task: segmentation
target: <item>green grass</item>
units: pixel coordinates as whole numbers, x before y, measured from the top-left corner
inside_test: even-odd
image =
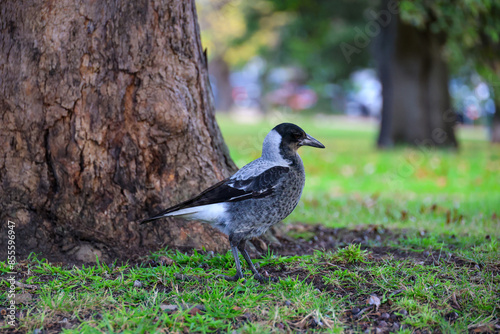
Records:
[[[92,265],[73,266],[51,263],[36,255],[16,265],[17,295],[29,295],[31,299],[17,305],[16,326],[11,328],[0,315],[0,330],[32,333],[36,330],[72,333],[171,333],[212,332],[249,333],[316,332],[326,333],[363,332],[381,325],[384,314],[392,316],[386,322],[404,334],[420,330],[451,333],[495,330],[500,318],[500,148],[489,145],[475,129],[460,130],[461,151],[457,152],[423,151],[401,147],[390,151],[376,151],[373,146],[376,129],[369,123],[351,124],[344,119],[308,119],[287,115],[254,124],[235,124],[229,117],[219,117],[219,123],[234,159],[239,167],[259,156],[262,139],[274,125],[283,121],[294,121],[327,146],[325,150],[302,148],[300,152],[307,172],[307,182],[301,203],[286,223],[300,222],[317,223],[332,228],[347,228],[360,236],[369,235],[361,244],[342,239],[334,249],[319,249],[308,255],[282,256],[270,252],[254,261],[263,270],[282,279],[277,283],[261,284],[251,278],[234,283],[215,278],[219,274],[235,274],[234,262],[230,253],[216,254],[199,250],[188,254],[169,249],[161,250],[135,264],[107,264],[98,262]],[[0,262],[1,284],[0,305],[8,305],[8,264]],[[315,242],[315,229],[291,229],[290,236],[308,242]],[[370,295],[380,299],[380,305],[369,305]]]

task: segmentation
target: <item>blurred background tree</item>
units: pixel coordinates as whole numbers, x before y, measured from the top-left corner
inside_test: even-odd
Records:
[[[437,146],[457,146],[454,130],[456,119],[455,113],[451,108],[450,95],[448,89],[449,76],[446,62],[443,55],[447,37],[446,31],[433,29],[433,23],[438,20],[437,16],[426,7],[422,6],[423,15],[428,13],[428,20],[415,24],[414,16],[408,14],[404,11],[409,6],[404,2],[399,3],[393,0],[384,0],[380,9],[378,21],[381,25],[380,41],[376,50],[380,78],[383,89],[383,99],[379,137],[377,143],[379,147],[389,147],[399,143],[406,143],[414,145]]]
[[[417,145],[452,147],[458,146],[453,127],[458,122],[469,124],[486,123],[491,126],[491,140],[500,140],[500,129],[498,93],[499,82],[498,47],[498,18],[499,4],[494,1],[412,1],[380,0],[333,1],[257,0],[251,2],[235,1],[199,1],[203,44],[208,47],[212,78],[215,83],[216,97],[222,110],[231,109],[230,99],[221,95],[230,91],[236,105],[265,110],[277,107],[286,110],[369,116],[380,119],[379,147],[387,147],[401,143]],[[251,71],[258,79],[244,79]]]
[[[492,142],[500,142],[500,115],[499,111],[500,105],[500,2],[494,0],[472,1],[465,0],[453,1],[446,0],[430,1],[422,0],[416,1],[402,0],[401,5],[401,16],[404,21],[420,29],[427,27],[434,33],[445,35],[447,39],[445,53],[445,58],[453,73],[458,74],[466,72],[477,72],[489,86],[490,93],[494,107],[489,107],[487,117],[490,124]]]

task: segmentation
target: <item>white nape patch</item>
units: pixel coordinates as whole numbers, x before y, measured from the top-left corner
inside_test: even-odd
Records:
[[[165,217],[173,216],[174,217],[181,217],[185,219],[192,220],[198,220],[209,223],[218,223],[222,221],[226,212],[226,203],[219,203],[213,204],[205,205],[183,209],[166,214]]]
[[[282,137],[277,131],[273,129],[268,134],[265,138],[263,143],[262,158],[268,160],[273,161],[277,165],[286,166],[287,168],[290,164],[290,161],[283,158],[280,153],[280,148]]]

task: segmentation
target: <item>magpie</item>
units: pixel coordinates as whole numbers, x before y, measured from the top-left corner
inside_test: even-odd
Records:
[[[243,277],[238,254],[238,249],[248,264],[255,278],[261,282],[268,281],[255,268],[245,247],[246,241],[254,237],[262,235],[268,228],[284,219],[294,210],[298,203],[305,183],[305,173],[302,161],[296,150],[302,146],[310,146],[318,148],[326,148],[323,144],[306,133],[299,126],[289,123],[282,123],[273,128],[264,139],[261,157],[244,166],[232,176],[215,184],[189,200],[173,206],[152,217],[142,220],[141,224],[154,221],[166,217],[181,217],[185,219],[202,221],[208,223],[217,228],[228,236],[236,267],[236,274],[232,276],[219,275],[227,280],[236,281]]]

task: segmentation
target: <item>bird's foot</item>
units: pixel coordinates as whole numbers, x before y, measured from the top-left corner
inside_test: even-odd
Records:
[[[259,274],[254,274],[254,278],[261,283],[267,283],[271,282],[274,283],[278,283],[279,281],[279,279],[275,277],[272,277],[268,275],[265,278],[263,275]]]
[[[229,276],[220,274],[221,275],[217,275],[216,278],[222,278],[228,281],[235,282],[244,277],[242,276],[237,274],[233,276]],[[246,282],[246,280],[243,281]]]

